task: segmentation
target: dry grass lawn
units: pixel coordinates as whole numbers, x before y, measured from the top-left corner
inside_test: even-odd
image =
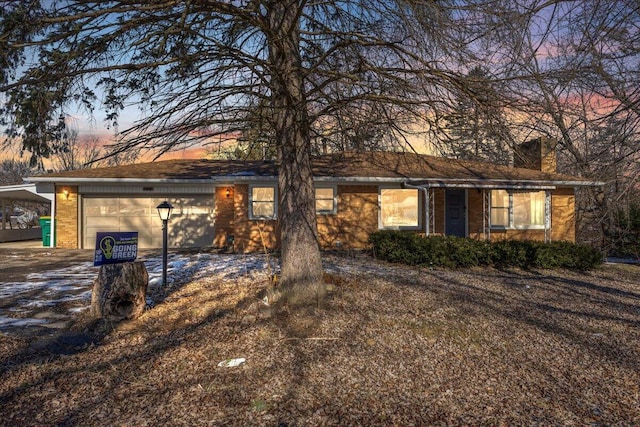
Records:
[[[110,326],[81,319],[67,334],[48,344],[14,336],[0,336],[0,424],[10,426],[183,426],[453,425],[640,425],[640,266],[608,265],[594,272],[497,270],[443,271],[388,265],[365,258],[329,258],[338,268],[327,276],[334,288],[324,306],[307,313],[282,313],[270,318],[254,297],[266,283],[247,280],[225,283],[214,277],[185,284],[136,321]],[[64,344],[90,335],[101,340],[71,352]],[[221,360],[246,357],[246,364],[236,367],[217,367]]]

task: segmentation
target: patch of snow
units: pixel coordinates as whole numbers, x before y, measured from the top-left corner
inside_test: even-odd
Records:
[[[627,264],[635,264],[640,265],[640,258],[628,257],[624,258],[618,257],[607,257],[605,261],[607,263],[620,264],[618,263]]]
[[[0,284],[0,298],[14,301],[13,306],[0,309],[0,330],[17,327],[39,325],[45,322],[41,319],[8,317],[4,314],[29,313],[35,315],[38,310],[64,303],[72,306],[66,310],[72,313],[78,313],[88,309],[91,302],[92,284],[99,271],[99,267],[94,267],[90,261],[75,266],[38,273],[29,274],[25,282],[17,282]],[[204,254],[169,254],[167,265],[167,279],[169,283],[212,277],[228,280],[243,278],[252,279],[267,278],[269,273],[277,275],[280,271],[279,260],[271,257],[267,258],[261,254],[243,255],[202,253]],[[143,259],[149,275],[149,287],[161,288],[162,275],[162,258],[160,256]],[[155,303],[151,298],[147,298],[147,304],[152,307]]]
[[[48,319],[23,318],[13,318],[4,316],[0,316],[0,329],[11,327],[22,327],[36,325],[40,325],[48,323]]]
[[[258,176],[258,174],[256,172],[252,171],[241,171],[237,172],[234,172],[229,174],[229,176],[243,177],[246,176]]]
[[[47,320],[32,318],[40,311],[49,307],[64,303],[68,312],[79,313],[88,309],[90,305],[93,281],[98,274],[99,267],[94,267],[91,261],[68,268],[53,270],[41,273],[29,274],[25,282],[0,284],[0,298],[15,301],[12,306],[0,309],[0,330],[19,327],[42,325]],[[280,274],[280,259],[271,256],[267,257],[263,254],[181,254],[169,253],[167,275],[168,285],[206,278],[217,278],[221,280],[261,280],[268,279],[270,274]],[[347,258],[324,255],[323,260],[323,267],[326,272],[336,274],[386,274],[394,270],[393,266],[376,264],[370,258],[362,259]],[[150,295],[152,290],[161,288],[162,272],[162,256],[142,258],[149,275]],[[148,296],[146,302],[148,307],[153,307],[156,302]],[[10,316],[30,314],[31,318],[15,318]]]

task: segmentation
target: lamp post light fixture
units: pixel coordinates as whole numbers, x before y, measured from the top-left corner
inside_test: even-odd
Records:
[[[164,201],[156,207],[160,218],[162,221],[163,238],[162,255],[162,284],[163,288],[166,287],[167,279],[167,248],[168,244],[167,233],[167,225],[173,209],[173,207],[168,201]]]

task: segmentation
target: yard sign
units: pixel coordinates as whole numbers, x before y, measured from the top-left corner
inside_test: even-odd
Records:
[[[94,262],[94,266],[109,264],[129,262],[133,261],[137,258],[138,238],[138,232],[98,232],[96,235],[96,244]]]

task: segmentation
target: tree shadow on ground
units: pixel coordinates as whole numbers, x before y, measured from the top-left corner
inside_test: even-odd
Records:
[[[605,358],[618,365],[633,369],[640,369],[640,351],[636,348],[620,348],[621,344],[613,334],[607,334],[612,324],[621,329],[639,330],[640,326],[640,295],[632,290],[615,288],[593,283],[589,274],[567,272],[570,278],[548,272],[526,271],[473,270],[462,274],[474,278],[473,283],[495,283],[498,287],[471,285],[458,278],[456,272],[424,270],[421,282],[407,281],[403,274],[387,278],[401,286],[417,287],[458,303],[460,311],[472,321],[474,316],[490,313],[523,325],[527,325],[560,337],[581,347],[586,351]]]

